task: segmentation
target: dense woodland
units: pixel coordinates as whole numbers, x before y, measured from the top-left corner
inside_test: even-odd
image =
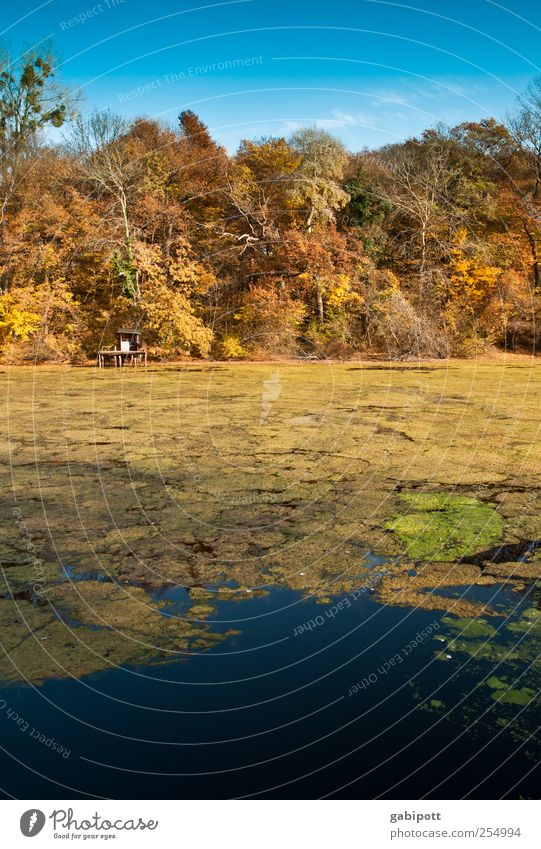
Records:
[[[541,308],[541,79],[533,80],[505,125],[493,119],[426,130],[421,137],[353,154],[324,129],[302,128],[288,138],[268,137],[243,141],[234,156],[228,155],[193,112],[183,111],[175,128],[144,117],[128,122],[110,112],[85,112],[57,82],[51,57],[27,54],[15,62],[4,60],[0,77],[0,353],[9,362],[84,362],[113,339],[116,327],[127,324],[140,327],[150,355],[163,359],[185,356],[231,359],[277,356],[347,357],[373,355],[392,358],[470,356],[496,348],[534,351]],[[49,127],[62,127],[63,142],[52,145]]]

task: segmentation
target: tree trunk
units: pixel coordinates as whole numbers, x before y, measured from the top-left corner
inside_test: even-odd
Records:
[[[525,222],[523,226],[530,245],[534,282],[534,287],[536,294],[541,293],[541,265],[538,253],[537,244],[535,237]]]
[[[310,204],[310,209],[306,225],[308,234],[311,234],[312,230],[312,226],[314,213],[314,208],[313,204]]]
[[[317,307],[319,320],[322,324],[324,321],[324,306],[322,294],[321,290],[318,288],[316,292]]]

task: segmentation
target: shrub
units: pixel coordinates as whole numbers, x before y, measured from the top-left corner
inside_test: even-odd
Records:
[[[244,298],[243,305],[235,316],[243,347],[253,353],[273,353],[287,356],[296,353],[299,347],[299,332],[306,315],[306,308],[303,303],[292,299],[286,292],[254,287]]]
[[[219,352],[222,357],[226,359],[241,359],[246,358],[247,354],[239,340],[236,336],[228,334],[224,336],[219,345]]]

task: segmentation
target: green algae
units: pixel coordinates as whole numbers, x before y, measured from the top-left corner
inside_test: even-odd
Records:
[[[541,667],[539,660],[541,653],[540,633],[535,627],[541,619],[541,612],[533,606],[503,619],[497,631],[487,623],[477,619],[457,618],[449,616],[442,618],[442,623],[448,630],[448,646],[452,653],[452,657],[467,669],[467,676],[484,682],[470,689],[467,703],[461,705],[461,716],[464,721],[481,721],[501,726],[512,739],[521,743],[530,739],[532,728],[529,712],[537,708],[541,687]],[[440,650],[435,652],[435,659],[446,659],[446,654]],[[457,634],[468,634],[468,638],[461,638]]]
[[[495,676],[491,676],[486,682],[487,686],[493,689],[507,689],[509,685],[503,680]]]
[[[447,662],[450,660],[450,659],[445,651],[439,651],[435,654],[435,658],[440,661]]]
[[[537,691],[527,687],[516,689],[507,688],[505,691],[500,689],[496,690],[492,693],[492,697],[495,701],[506,704],[524,706],[529,704],[537,698]]]
[[[541,637],[541,611],[534,608],[528,608],[523,611],[520,619],[509,623],[508,627],[511,632],[515,634],[521,634]]]
[[[513,648],[512,644],[489,640],[482,641],[453,639],[449,646],[455,653],[468,655],[478,661],[502,662],[507,663],[513,661],[520,660],[521,655],[519,650]]]
[[[400,494],[400,500],[408,511],[387,523],[386,527],[397,535],[405,545],[408,558],[415,561],[419,560],[452,561],[490,547],[501,540],[503,535],[503,520],[493,506],[483,503],[477,498],[439,492],[435,493],[418,493]]]
[[[522,617],[527,620],[534,622],[541,620],[541,611],[536,608],[527,608],[522,611]]]
[[[486,638],[495,636],[497,632],[495,628],[483,618],[447,617],[442,617],[442,623],[449,627],[452,632],[460,636],[464,639],[472,639],[484,637]]]
[[[487,686],[493,691],[491,695],[494,700],[501,703],[511,705],[528,705],[538,697],[538,692],[530,687],[516,688],[506,679],[493,676],[486,681]]]

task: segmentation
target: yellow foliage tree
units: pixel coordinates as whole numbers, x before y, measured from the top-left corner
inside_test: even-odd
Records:
[[[28,340],[30,336],[38,327],[40,318],[37,314],[24,309],[19,308],[15,296],[11,293],[0,296],[0,349],[4,349],[6,345],[13,341],[18,340],[23,342]]]
[[[499,281],[502,277],[503,269],[492,264],[477,254],[472,246],[468,245],[466,228],[460,228],[456,234],[451,254],[447,293],[447,301],[444,312],[445,326],[452,339],[452,348],[455,353],[472,355],[492,342],[501,331],[505,322],[505,311],[501,311]]]
[[[492,297],[496,289],[498,278],[502,272],[501,268],[491,265],[479,257],[467,253],[467,233],[465,228],[460,228],[455,237],[454,246],[451,250],[450,277],[450,289],[449,293],[451,301],[459,301],[462,307],[474,311],[480,306],[486,304],[487,300]]]
[[[215,281],[214,276],[192,257],[186,246],[181,245],[168,257],[164,258],[159,246],[137,243],[133,249],[141,281],[141,296],[139,307],[143,315],[145,334],[149,342],[149,352],[169,356],[194,353],[204,357],[208,355],[214,332],[203,324],[202,311],[195,297],[204,293]]]

